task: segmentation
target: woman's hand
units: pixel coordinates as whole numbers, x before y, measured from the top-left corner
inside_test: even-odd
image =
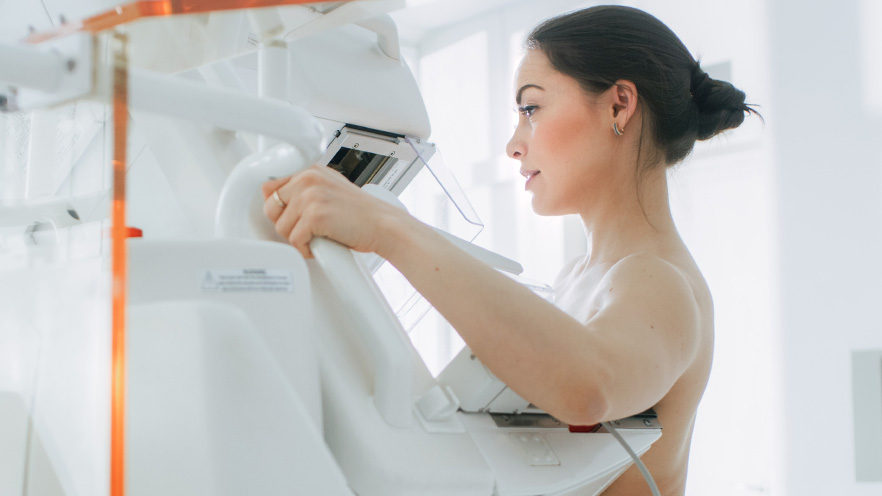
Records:
[[[275,231],[308,258],[312,257],[308,243],[315,237],[325,237],[360,252],[382,252],[383,230],[393,222],[405,222],[410,217],[403,211],[364,192],[336,171],[327,167],[314,165],[290,177],[272,180],[263,184],[262,191],[265,199],[264,212],[275,225]]]

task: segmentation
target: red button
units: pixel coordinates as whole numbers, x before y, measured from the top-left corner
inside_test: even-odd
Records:
[[[596,424],[592,425],[585,426],[571,425],[568,426],[569,432],[578,433],[589,433],[596,432],[600,428],[600,424]]]

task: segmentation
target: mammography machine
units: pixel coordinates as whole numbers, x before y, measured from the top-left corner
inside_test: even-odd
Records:
[[[429,222],[465,251],[515,278],[520,265],[470,243],[481,222],[431,142],[428,117],[417,85],[399,50],[396,28],[387,12],[403,7],[404,1],[329,2],[156,0],[102,7],[81,23],[69,23],[52,32],[32,34],[28,43],[0,44],[0,103],[4,107],[0,172],[20,182],[0,190],[0,296],[10,304],[0,316],[0,495],[44,496],[113,494],[150,495],[559,495],[600,493],[633,462],[611,431],[563,425],[505,387],[466,347],[434,378],[407,336],[429,307],[376,256],[355,253],[323,238],[312,241],[313,261],[278,239],[262,213],[261,182],[293,173],[313,163],[333,167],[357,185]],[[656,419],[649,413],[615,423],[634,452],[643,453],[662,433]],[[141,228],[144,235],[122,240],[125,224]],[[123,211],[124,226],[109,217]],[[121,321],[115,305],[124,296]],[[23,146],[7,137],[26,136]]]

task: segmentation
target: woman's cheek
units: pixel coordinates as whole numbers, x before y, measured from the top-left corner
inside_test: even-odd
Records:
[[[536,125],[535,132],[537,136],[541,135],[541,140],[547,150],[559,153],[575,153],[584,149],[584,145],[591,140],[594,130],[590,123],[591,119],[581,112],[572,111],[557,115],[554,119],[548,119]]]

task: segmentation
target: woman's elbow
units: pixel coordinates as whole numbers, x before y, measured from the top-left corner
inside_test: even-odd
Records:
[[[567,424],[572,425],[587,426],[597,424],[605,420],[609,411],[609,400],[600,388],[577,388],[578,393],[570,392],[563,400],[560,406],[560,410],[554,414],[555,418]]]

